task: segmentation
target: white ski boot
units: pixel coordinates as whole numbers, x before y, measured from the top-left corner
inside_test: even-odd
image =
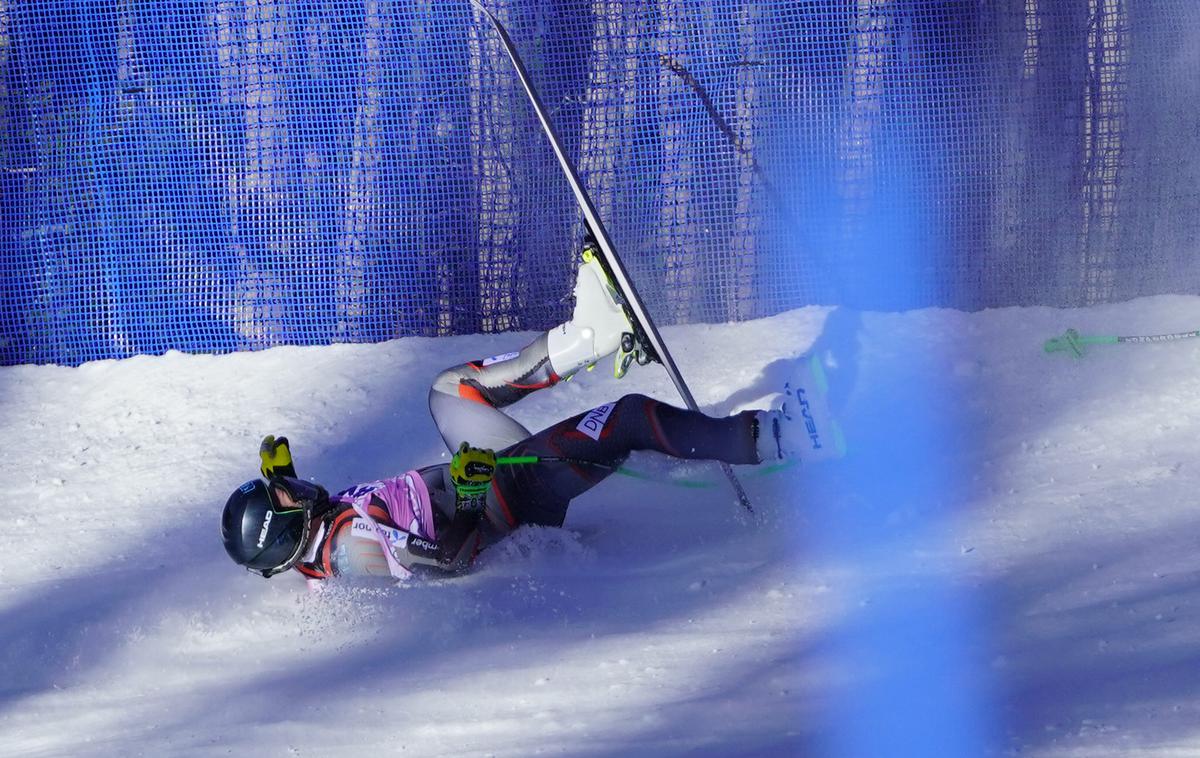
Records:
[[[546,337],[551,368],[559,377],[568,378],[581,369],[592,367],[600,358],[618,351],[615,374],[619,377],[624,375],[630,361],[624,356],[635,353],[636,343],[632,336],[634,331],[619,301],[620,296],[610,282],[596,254],[589,246],[585,246],[574,291],[575,305],[571,320],[549,331]]]
[[[759,411],[757,447],[760,461],[765,462],[793,459],[806,463],[842,458],[846,453],[846,442],[840,426],[830,411],[827,399],[828,385],[823,366],[816,355],[800,358],[792,375],[785,384],[781,405],[777,410]]]

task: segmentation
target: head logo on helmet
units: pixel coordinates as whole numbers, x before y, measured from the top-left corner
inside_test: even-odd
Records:
[[[272,518],[273,511],[267,509],[265,516],[256,545],[259,549],[263,548]]]

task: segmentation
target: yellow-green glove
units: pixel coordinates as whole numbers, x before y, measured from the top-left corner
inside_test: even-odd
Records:
[[[276,437],[268,434],[263,440],[260,446],[261,470],[263,476],[269,480],[273,477],[282,476],[297,477],[286,437]]]
[[[463,442],[451,461],[450,473],[453,484],[460,498],[477,499],[486,494],[494,474],[496,465],[496,456],[492,450],[471,447],[467,442]]]

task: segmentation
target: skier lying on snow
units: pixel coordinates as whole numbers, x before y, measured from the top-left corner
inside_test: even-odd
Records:
[[[807,459],[828,456],[833,445],[820,443],[826,413],[803,387],[794,388],[806,414],[795,407],[716,418],[633,394],[557,423],[534,435],[500,410],[536,390],[549,387],[616,351],[617,375],[622,376],[640,347],[630,343],[631,326],[595,253],[586,247],[574,291],[576,302],[572,319],[544,334],[518,352],[467,363],[441,372],[428,395],[431,414],[453,457],[451,462],[410,471],[399,477],[363,484],[330,496],[323,487],[297,478],[285,437],[266,437],[260,451],[264,478],[246,482],[230,496],[223,511],[222,532],[225,548],[235,562],[266,578],[293,568],[312,581],[339,575],[380,575],[403,579],[422,569],[456,573],[467,567],[478,552],[524,523],[561,527],[570,501],[610,475],[633,450],[654,450],[682,459],[710,459],[735,464],[755,464],[797,456]],[[534,456],[561,460],[497,466],[497,457]],[[812,400],[818,426],[813,427],[806,399]]]

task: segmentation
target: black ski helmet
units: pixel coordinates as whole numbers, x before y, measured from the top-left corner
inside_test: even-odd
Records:
[[[317,485],[288,477],[278,477],[269,483],[255,479],[242,484],[226,501],[222,518],[222,538],[226,551],[234,561],[251,571],[266,577],[288,570],[298,561],[308,540],[310,523],[314,508],[327,497],[325,491]]]

